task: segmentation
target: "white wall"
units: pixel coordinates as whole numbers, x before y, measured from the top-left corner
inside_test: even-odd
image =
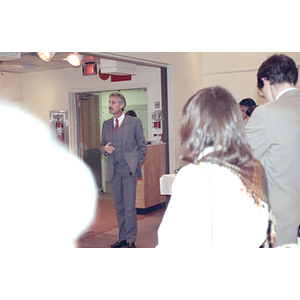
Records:
[[[14,102],[16,104],[21,106],[22,104],[22,78],[20,74],[12,73],[5,73],[0,71],[0,97],[1,101],[5,100],[10,102]]]
[[[252,98],[258,105],[264,103],[264,99],[260,98],[257,93],[258,91],[257,86],[257,72],[262,62],[275,53],[267,52],[245,52],[241,53],[227,52],[209,52],[203,53],[203,87],[219,85],[227,89],[231,92],[238,102],[245,98]],[[298,66],[300,63],[300,53],[285,53],[294,59]]]

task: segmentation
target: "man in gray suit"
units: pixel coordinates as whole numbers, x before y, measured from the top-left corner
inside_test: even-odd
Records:
[[[107,157],[107,172],[112,191],[114,198],[117,214],[117,218],[119,226],[119,240],[110,246],[113,248],[118,248],[126,246],[129,248],[135,248],[135,242],[137,234],[137,223],[135,203],[136,201],[136,188],[137,178],[142,178],[141,167],[147,151],[146,142],[143,131],[141,120],[123,113],[126,105],[125,97],[121,94],[116,92],[109,95],[109,112],[114,117],[108,120],[103,123],[102,134],[102,138],[99,151]]]
[[[256,158],[260,160],[265,169],[266,175],[268,180],[270,205],[276,218],[276,234],[275,247],[288,245],[297,243],[297,231],[300,221],[300,185],[299,181],[300,169],[300,92],[295,86],[298,80],[298,69],[294,61],[289,57],[285,55],[273,55],[264,62],[260,67],[257,74],[257,87],[262,93],[267,102],[257,107],[245,127],[248,140]]]

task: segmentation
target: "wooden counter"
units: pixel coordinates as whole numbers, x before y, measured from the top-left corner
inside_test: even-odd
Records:
[[[142,175],[142,179],[138,178],[137,182],[136,201],[136,208],[142,210],[148,210],[150,212],[149,208],[156,206],[166,201],[166,196],[160,195],[160,184],[159,180],[162,175],[166,173],[166,155],[165,144],[158,144],[154,145],[147,145],[147,151],[144,162],[141,168]]]

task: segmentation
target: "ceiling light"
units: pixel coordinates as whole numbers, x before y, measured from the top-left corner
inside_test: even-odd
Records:
[[[76,67],[81,65],[81,64],[83,57],[82,55],[76,53],[74,54],[69,54],[66,59],[63,60],[67,60],[71,65]]]
[[[42,59],[44,61],[50,61],[53,57],[55,54],[55,52],[37,52],[38,55],[40,59]]]

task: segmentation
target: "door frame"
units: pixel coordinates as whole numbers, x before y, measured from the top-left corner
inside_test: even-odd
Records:
[[[109,92],[117,90],[131,90],[142,89],[147,88],[147,101],[148,123],[149,128],[149,120],[151,120],[151,111],[149,107],[149,85],[145,84],[142,84],[136,85],[124,86],[119,86],[115,90],[113,87],[97,89],[92,91],[90,89],[82,91],[70,92],[69,95],[70,122],[69,131],[70,129],[69,146],[70,152],[75,155],[82,159],[82,152],[79,146],[79,138],[78,140],[80,129],[80,123],[78,120],[79,117],[77,107],[78,100],[81,94],[83,94]],[[102,190],[106,193],[105,174],[105,170],[101,167],[102,186]],[[101,165],[104,166],[104,158],[101,154]]]
[[[149,84],[128,84],[122,85],[114,89],[112,86],[103,86],[99,91],[99,88],[86,88],[80,89],[73,91],[69,91],[69,152],[76,156],[79,156],[78,149],[78,134],[79,126],[77,118],[77,100],[78,94],[87,93],[94,93],[105,92],[115,90],[123,90],[134,89],[147,88],[147,98],[150,94],[149,91],[151,90]],[[166,145],[166,172],[170,173],[171,156],[172,148],[170,143],[170,139],[174,136],[174,126],[169,126],[173,119],[171,110],[173,106],[169,104],[169,99],[172,98],[172,89],[169,88],[171,84],[169,74],[171,72],[172,66],[162,67],[160,65],[161,75],[161,99],[163,115],[163,130],[164,134],[163,137],[163,141]],[[149,120],[151,120],[151,111],[149,108],[149,98],[147,103],[148,107],[148,127],[149,125]]]
[[[77,118],[77,100],[78,94],[93,93],[108,92],[114,90],[125,90],[136,89],[147,88],[147,91],[149,90],[149,85],[145,84],[132,84],[119,86],[116,88],[111,87],[113,86],[108,86],[100,88],[89,88],[77,89],[74,91],[69,91],[69,152],[75,155],[78,156],[78,134],[79,126]],[[149,109],[149,100],[148,102],[148,120],[151,118]],[[150,95],[147,93],[147,98]]]

